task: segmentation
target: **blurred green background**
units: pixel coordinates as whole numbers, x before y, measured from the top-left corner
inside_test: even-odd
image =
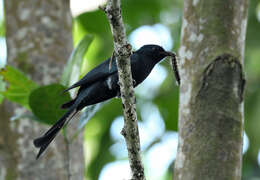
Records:
[[[178,91],[168,59],[158,64],[146,81],[136,89],[137,101],[137,107],[141,140],[142,152],[147,179],[152,180],[167,180],[172,178],[173,165],[177,149],[177,139],[178,135],[177,130],[178,104]],[[86,179],[92,180],[96,179],[103,180],[109,179],[120,180],[128,177],[129,171],[126,148],[123,137],[120,134],[123,124],[121,103],[119,99],[113,99],[102,106],[100,110],[90,119],[85,127],[85,139],[84,144],[85,150],[86,168],[85,173]],[[258,109],[260,106],[260,4],[259,0],[251,0],[248,17],[244,67],[246,79],[245,108],[245,127],[243,157],[243,179],[248,180],[260,180],[260,110]],[[183,0],[140,0],[123,0],[122,5],[123,11],[122,11],[128,38],[134,49],[137,49],[143,45],[151,43],[162,45],[165,49],[177,52],[180,44],[180,35],[182,20],[183,4]],[[81,70],[81,76],[111,55],[113,50],[113,43],[109,25],[104,13],[97,9],[97,5],[94,3],[93,7],[86,12],[79,14],[79,8],[72,4],[72,9],[74,16],[73,34],[75,47],[86,34],[94,35],[94,39],[84,57],[84,61]],[[5,31],[3,14],[1,9],[0,24],[0,67],[4,66],[6,60]],[[0,92],[3,88],[3,83],[0,76]],[[81,4],[81,7],[88,7],[87,2],[86,5]],[[0,101],[4,98],[0,94]],[[1,0],[1,8],[3,7],[3,3]]]

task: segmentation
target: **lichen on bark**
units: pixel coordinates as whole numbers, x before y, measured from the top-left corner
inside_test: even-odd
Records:
[[[128,153],[129,160],[131,171],[131,180],[145,180],[144,169],[141,159],[140,150],[140,140],[138,127],[137,123],[136,104],[136,99],[134,93],[130,62],[130,56],[132,52],[131,47],[127,40],[124,26],[121,14],[121,0],[108,0],[106,7],[102,8],[105,12],[109,21],[112,33],[114,40],[114,52],[116,59],[118,70],[119,81],[120,87],[120,92],[123,106],[124,116],[124,126],[121,133],[124,137],[126,142]]]
[[[57,0],[40,1],[28,0],[6,0],[4,4],[5,6],[6,39],[7,45],[7,64],[14,66],[25,73],[28,76],[39,84],[47,84],[55,82],[59,80],[63,67],[71,52],[73,47],[72,36],[72,18],[70,12],[69,1]],[[28,118],[20,118],[15,121],[10,121],[11,117],[26,112],[26,110],[5,100],[0,107],[1,114],[0,133],[0,167],[1,171],[6,173],[4,179],[24,179],[28,180],[43,179],[67,179],[67,169],[63,167],[72,162],[71,170],[73,179],[83,179],[84,164],[82,140],[82,136],[73,142],[71,153],[68,161],[64,138],[60,134],[52,144],[43,158],[38,161],[34,160],[38,151],[33,147],[33,139],[37,137],[49,127],[40,124]],[[70,126],[70,130],[74,130],[77,128]]]
[[[179,50],[180,62],[180,74],[182,79],[182,83],[180,89],[179,122],[179,142],[177,155],[174,172],[174,180],[183,179],[187,180],[194,179],[223,179],[238,180],[241,176],[242,143],[243,125],[243,103],[242,98],[244,81],[242,76],[243,72],[242,66],[244,55],[245,33],[247,17],[248,0],[228,1],[220,0],[222,1],[214,0],[210,1],[204,0],[184,0],[184,10],[183,23],[181,35],[181,46]],[[240,24],[238,20],[242,20]]]

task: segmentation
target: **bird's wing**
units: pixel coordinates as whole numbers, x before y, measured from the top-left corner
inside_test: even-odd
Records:
[[[112,62],[110,62],[110,58],[109,58],[101,64],[96,67],[89,72],[81,79],[77,82],[65,90],[64,92],[82,85],[87,86],[95,82],[105,78],[114,73],[117,72],[117,68],[115,59],[112,60]]]

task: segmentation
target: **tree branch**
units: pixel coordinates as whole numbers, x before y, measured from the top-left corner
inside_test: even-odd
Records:
[[[131,45],[127,41],[125,30],[121,14],[120,0],[108,0],[106,7],[102,9],[105,11],[105,12],[110,23],[111,28],[114,40],[114,52],[116,59],[118,69],[118,73],[120,86],[121,97],[123,105],[124,113],[124,126],[121,133],[124,137],[127,145],[129,159],[132,175],[131,179],[136,180],[145,180],[144,169],[141,161],[140,150],[140,141],[138,127],[137,123],[136,106],[136,99],[134,93],[130,62],[131,49]]]

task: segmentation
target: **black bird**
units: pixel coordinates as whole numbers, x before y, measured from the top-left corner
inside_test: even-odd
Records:
[[[40,148],[37,158],[38,159],[52,141],[63,126],[79,111],[85,107],[91,105],[105,101],[114,97],[120,95],[120,88],[118,82],[117,66],[114,58],[111,60],[111,57],[89,72],[80,80],[71,86],[67,89],[65,91],[78,87],[80,87],[78,91],[77,96],[72,100],[60,106],[69,110],[42,136],[34,140],[35,147]],[[157,45],[145,45],[130,56],[131,64],[131,69],[133,80],[134,87],[138,86],[142,82],[145,80],[152,70],[154,66],[164,58],[168,56],[176,57],[174,53],[165,51],[163,48]],[[177,77],[175,78],[179,81]]]

